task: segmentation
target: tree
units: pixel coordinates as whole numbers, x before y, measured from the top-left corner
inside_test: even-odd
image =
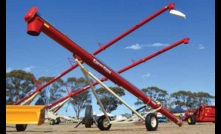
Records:
[[[47,91],[46,89],[42,89],[41,93],[40,94],[41,98],[45,100],[45,103],[47,99],[47,103],[51,103],[59,99],[64,95],[61,94],[66,92],[65,91],[62,87],[64,86],[64,81],[61,79],[59,79],[49,85],[48,88],[50,94],[47,97]],[[40,77],[37,82],[37,84],[41,84],[41,85],[46,83],[55,77]]]
[[[97,88],[96,93],[97,93],[100,100],[106,112],[110,113],[115,110],[117,109],[119,103],[120,106],[122,104],[118,99],[108,92],[105,88],[102,87],[98,89]],[[125,95],[124,90],[122,88],[118,87],[108,87],[119,96],[121,96]]]
[[[211,103],[211,99],[215,98],[215,97],[207,93],[203,92],[199,92],[193,93],[190,91],[181,90],[177,92],[175,92],[170,95],[173,99],[174,100],[173,103],[175,106],[180,106],[180,107],[184,106],[191,109],[195,109],[199,107],[200,105],[204,104],[206,105]]]
[[[172,97],[174,101],[174,105],[177,106],[181,107],[185,106],[186,107],[190,107],[191,103],[192,102],[194,101],[194,97],[192,93],[193,92],[182,90],[180,90],[180,91],[172,93],[170,96]]]
[[[141,89],[141,91],[151,98],[152,100],[159,101],[163,107],[167,107],[168,103],[167,101],[168,97],[168,95],[167,91],[154,86],[152,86],[150,87]],[[141,102],[138,98],[137,101],[133,104],[138,105],[144,104],[145,103]]]
[[[6,73],[6,104],[12,104],[16,102],[26,96],[26,94],[30,93],[34,87],[34,85],[32,79],[35,76],[32,73],[26,72],[22,70],[13,70],[13,71]]]
[[[71,101],[70,99],[70,105],[71,103],[76,114],[76,118],[79,119],[80,112],[84,109],[85,109],[86,105],[90,104],[91,102],[91,97],[90,90],[88,89],[72,97]],[[79,89],[86,87],[88,85],[86,79],[82,77],[77,79],[78,78],[73,77],[69,77],[66,82],[66,85],[71,88],[71,92],[74,92],[78,90]]]
[[[216,97],[209,94],[210,93],[202,92],[196,92],[198,93],[194,93],[196,94],[196,98],[199,104],[198,105],[198,106],[203,105],[207,105],[211,104],[211,99],[214,99]]]

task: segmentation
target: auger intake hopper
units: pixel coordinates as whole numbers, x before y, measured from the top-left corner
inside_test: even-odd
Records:
[[[44,124],[45,116],[45,106],[43,105],[34,106],[20,105],[6,105],[6,124],[35,124],[39,125]]]

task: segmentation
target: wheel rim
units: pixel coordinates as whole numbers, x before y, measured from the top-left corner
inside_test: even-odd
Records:
[[[103,121],[103,125],[104,127],[108,127],[109,123],[107,119],[105,118]]]
[[[152,117],[151,120],[151,126],[154,127],[155,127],[157,123],[156,118]]]
[[[191,121],[191,119],[189,117],[187,121],[188,121],[189,124]]]

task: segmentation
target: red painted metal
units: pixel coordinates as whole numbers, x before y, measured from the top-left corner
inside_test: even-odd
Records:
[[[167,51],[183,43],[186,44],[187,44],[188,40],[188,38],[184,38],[184,39],[178,41],[158,51],[152,54],[137,61],[135,62],[134,60],[133,63],[131,65],[127,66],[124,68],[118,71],[118,74],[122,73],[140,64],[145,62],[150,59]],[[45,106],[46,109],[50,108],[55,105],[69,98],[70,97],[72,97],[90,88],[89,84],[88,86],[78,89],[75,91],[68,94],[70,95],[61,98],[55,101],[50,104]],[[102,78],[99,80],[103,82],[109,79],[105,77],[103,78]],[[95,86],[100,83],[97,82],[93,82],[92,85]],[[59,110],[61,108],[56,108],[55,112]]]
[[[193,115],[197,123],[198,122],[215,122],[215,105],[201,105],[200,107],[194,110],[187,110],[185,113],[185,117],[184,121],[186,121],[189,116],[192,115]]]
[[[100,48],[94,52],[93,51],[93,55],[95,55],[104,50],[121,39],[137,29],[151,20],[159,15],[165,11],[169,9],[169,10],[174,9],[174,3],[171,3],[166,6],[152,15],[148,17],[142,21],[138,23],[138,24],[126,31],[125,32],[114,39],[106,44],[102,46],[99,43],[100,47]],[[33,23],[33,20],[37,14],[38,7],[34,7],[32,8],[31,8],[25,16],[25,21],[29,23],[28,30],[29,34],[30,34],[34,36],[40,35],[39,34],[41,30],[41,25],[36,25],[34,24],[39,22],[38,21],[34,21]],[[14,105],[18,105],[24,101],[25,100],[29,98],[36,93],[42,90],[49,85],[63,76],[69,72],[74,69],[78,66],[78,64],[74,64],[74,65],[62,73],[58,76],[52,79],[44,85],[36,89],[31,93],[24,97],[18,101],[14,103]]]
[[[171,3],[167,6],[166,6],[150,16],[136,25],[131,28],[127,31],[122,34],[107,44],[107,46],[108,46],[116,42],[124,37],[135,30],[148,22],[162,13],[169,9],[169,10],[174,9],[174,3]],[[96,54],[100,52],[102,50],[106,48],[102,46],[101,45],[101,49],[98,50],[93,53]]]
[[[79,46],[74,42],[51,25],[41,17],[37,14],[33,15],[30,15],[30,10],[25,16],[25,21],[28,23],[27,28],[27,33],[33,36],[35,36],[39,35],[41,31],[58,43],[65,48],[74,54],[74,56],[80,57],[80,61],[81,60],[88,65],[93,68],[119,86],[121,86],[137,97],[145,103],[155,109],[160,107],[160,105],[158,104],[149,97],[147,96],[137,88],[130,83],[124,79],[119,75],[109,68],[104,64]],[[173,115],[166,109],[162,108],[158,111],[160,112],[164,115],[168,117],[169,119],[175,123],[180,126],[182,126],[182,122]],[[162,11],[164,11],[170,7],[172,7],[173,4],[163,8]],[[31,16],[32,18],[29,17]]]

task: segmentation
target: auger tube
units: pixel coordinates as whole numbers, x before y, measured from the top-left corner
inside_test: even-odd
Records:
[[[106,44],[101,46],[99,49],[94,52],[93,51],[93,55],[95,55],[99,53],[107,48],[118,41],[126,36],[139,28],[145,24],[159,15],[167,10],[173,10],[174,8],[174,3],[170,3],[170,4],[166,6],[160,10],[148,17],[143,20],[123,33],[112,40]],[[39,92],[49,85],[74,69],[78,66],[78,64],[74,64],[74,65],[66,70],[58,76],[52,79],[45,84],[41,86],[35,90],[31,93],[14,103],[14,105],[18,105],[35,94],[35,93]],[[34,18],[37,13],[38,8],[36,7],[32,8],[28,12],[25,17],[25,21],[30,22]],[[29,34],[33,34],[31,35],[36,36],[40,33],[38,33],[34,30],[30,30],[29,28]],[[35,29],[37,28],[35,27],[31,27]],[[39,29],[38,32],[40,32]]]
[[[117,72],[119,74],[124,72],[142,63],[146,62],[146,61],[151,59],[175,47],[181,44],[181,43],[185,43],[186,44],[188,40],[188,38],[184,38],[184,39],[178,41],[158,51],[149,55],[146,57],[142,58],[139,60],[134,62],[130,65],[125,67],[125,68],[122,69]],[[57,100],[48,105],[45,106],[46,109],[50,108],[63,101],[64,101],[70,97],[72,97],[90,88],[90,86],[88,85],[84,87],[76,90],[76,91],[69,93],[68,95]],[[102,82],[103,82],[109,79],[105,77],[104,77],[99,80]],[[57,106],[56,110],[53,111],[56,112],[61,108],[61,107],[62,106],[58,107]],[[95,86],[99,83],[96,81],[97,82],[93,82],[92,85]]]
[[[36,10],[37,9],[33,8],[25,15],[25,21],[28,23],[27,28],[27,33],[33,36],[37,36],[39,35],[41,31],[48,36],[65,48],[71,52],[72,52],[74,56],[78,57],[80,61],[82,61],[103,75],[119,86],[121,86],[128,91],[137,97],[141,100],[146,104],[150,106],[154,109],[156,109],[160,107],[160,105],[156,102],[152,100],[137,88],[130,83],[112,70],[99,60],[95,58],[95,56],[89,53],[83,49],[65,35],[63,34],[38,15]],[[171,120],[172,121],[179,126],[182,126],[182,122],[178,119],[166,109],[162,108],[158,111],[161,113]],[[185,41],[185,43],[188,43],[188,37]]]

